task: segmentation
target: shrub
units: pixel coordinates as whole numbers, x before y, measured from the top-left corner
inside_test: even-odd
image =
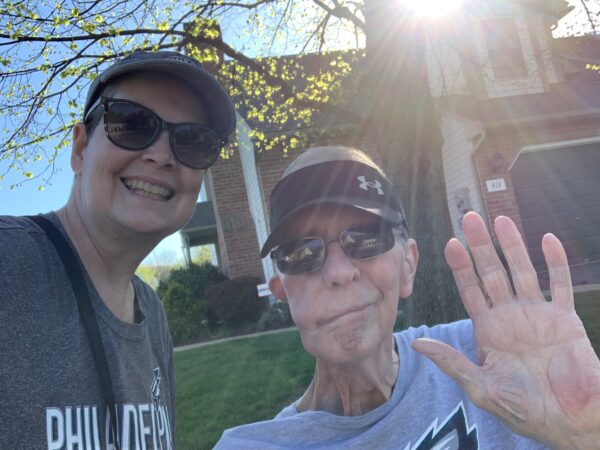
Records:
[[[262,315],[258,323],[257,328],[260,331],[282,328],[292,326],[293,324],[289,306],[286,302],[280,301],[279,300],[270,305]]]
[[[220,272],[218,268],[207,262],[202,264],[195,264],[193,263],[188,266],[179,267],[171,271],[167,279],[160,282],[157,288],[157,292],[161,299],[166,292],[171,284],[175,282],[179,283],[193,292],[198,292],[203,294],[206,288],[211,285],[217,283],[227,280],[226,276]]]
[[[200,340],[209,332],[208,328],[216,324],[216,316],[211,310],[206,297],[205,291],[210,285],[228,279],[215,267],[207,263],[200,265],[192,264],[188,267],[183,267],[173,270],[167,279],[159,283],[157,292],[163,303],[167,317],[174,345],[180,345]]]
[[[209,306],[223,323],[234,330],[240,330],[244,325],[251,324],[255,324],[266,306],[267,301],[258,297],[257,286],[262,280],[258,277],[243,276],[215,284],[206,289],[206,297],[208,300]]]
[[[397,311],[396,319],[394,327],[394,332],[397,332],[402,331],[407,328],[406,319],[406,318],[403,311],[399,310],[400,311]]]
[[[166,312],[173,341],[175,345],[179,345],[195,341],[201,337],[203,329],[202,324],[206,317],[207,303],[196,297],[180,283],[174,282],[170,285],[162,300]]]

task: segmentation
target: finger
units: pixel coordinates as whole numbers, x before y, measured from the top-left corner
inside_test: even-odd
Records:
[[[463,245],[458,240],[453,238],[447,244],[444,251],[446,260],[452,272],[462,301],[470,317],[475,318],[483,311],[488,309],[487,301],[481,287],[480,280],[475,271],[471,259]]]
[[[513,299],[513,292],[505,270],[498,256],[484,222],[482,218],[474,212],[470,212],[464,216],[462,224],[465,237],[467,241],[479,275],[488,298],[492,304],[498,304],[507,302]]]
[[[422,354],[430,359],[445,373],[457,382],[465,391],[474,402],[479,403],[483,395],[483,387],[481,381],[481,368],[469,360],[465,355],[448,345],[442,342],[430,339],[421,338],[413,341],[411,345],[414,350]]]
[[[543,295],[539,286],[539,281],[535,270],[532,264],[522,237],[513,221],[507,217],[500,216],[495,219],[494,226],[495,232],[509,267],[517,299],[520,300],[539,301],[544,299]]]
[[[509,377],[495,374],[484,367],[478,366],[471,361],[462,353],[444,343],[429,339],[416,339],[412,344],[412,348],[430,359],[445,373],[459,384],[475,405],[496,415],[506,422],[514,431],[523,430],[522,424],[530,418],[531,405],[526,391],[520,383],[516,383]]]
[[[548,233],[542,238],[542,248],[549,271],[550,287],[553,304],[565,310],[574,310],[574,300],[573,289],[568,261],[563,245],[555,235]]]

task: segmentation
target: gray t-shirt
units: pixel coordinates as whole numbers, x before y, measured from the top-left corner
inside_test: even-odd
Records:
[[[108,429],[110,423],[90,345],[79,315],[75,296],[60,258],[42,230],[26,218],[0,216],[0,449],[66,449],[91,450],[113,448]],[[102,301],[86,272],[86,279],[110,369],[118,412],[118,425],[122,449],[170,449],[174,447],[174,379],[172,345],[163,308],[153,290],[137,277],[133,279],[140,320],[133,324],[118,320]],[[47,217],[64,232],[55,213]]]
[[[390,400],[365,415],[348,417],[335,415],[321,411],[310,411],[299,413],[293,404],[285,408],[272,420],[237,427],[226,431],[215,448],[219,450],[232,449],[356,449],[444,450],[505,449],[517,450],[547,448],[542,445],[513,433],[492,415],[474,406],[459,386],[442,372],[429,360],[411,349],[410,344],[415,338],[426,337],[441,340],[464,352],[475,361],[475,347],[471,321],[462,321],[430,328],[426,327],[412,328],[394,335],[397,343],[400,363],[398,376]]]

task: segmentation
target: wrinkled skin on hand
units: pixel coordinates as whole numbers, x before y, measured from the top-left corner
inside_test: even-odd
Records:
[[[443,343],[422,339],[413,342],[413,348],[432,359],[443,371],[458,382],[476,405],[496,415],[516,433],[529,437],[556,449],[600,449],[600,362],[575,311],[572,285],[567,259],[562,244],[553,234],[543,236],[542,247],[550,275],[551,301],[546,301],[540,289],[538,280],[522,239],[514,223],[506,217],[497,218],[494,225],[495,232],[510,269],[512,285],[499,259],[483,220],[476,213],[468,213],[463,220],[463,228],[471,256],[457,239],[449,240],[445,250],[446,259],[452,271],[463,303],[473,323],[479,362],[474,364],[462,354]]]

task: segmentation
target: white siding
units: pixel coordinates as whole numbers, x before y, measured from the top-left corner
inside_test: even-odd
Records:
[[[237,118],[238,123],[237,128],[240,155],[244,180],[248,197],[249,209],[255,225],[258,243],[260,249],[266,240],[268,235],[267,221],[262,194],[259,181],[255,158],[255,150],[252,141],[249,136],[250,128],[242,117],[238,113]],[[265,280],[269,280],[274,274],[274,270],[272,262],[270,258],[264,258],[262,263]]]
[[[473,155],[475,148],[474,142],[482,135],[481,123],[457,116],[450,113],[444,112],[441,118],[441,128],[444,139],[444,143],[442,151],[448,203],[455,236],[464,242],[464,236],[460,225],[463,215],[468,211],[475,211],[485,217],[483,203],[478,178],[474,164]]]

